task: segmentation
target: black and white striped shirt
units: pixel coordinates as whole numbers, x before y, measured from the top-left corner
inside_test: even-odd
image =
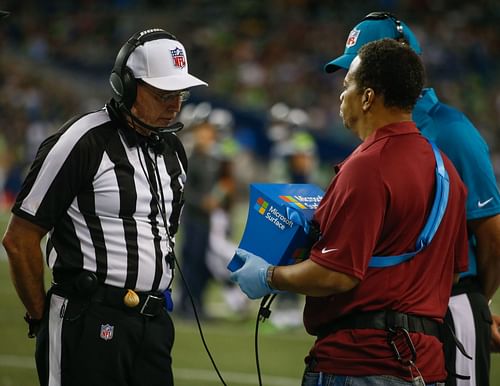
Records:
[[[84,115],[67,123],[55,134],[46,139],[41,145],[13,209],[14,214],[49,230],[46,255],[48,264],[56,278],[58,273],[77,272],[83,269],[96,273],[100,281],[110,285],[140,291],[165,290],[170,282],[172,274],[166,258],[173,244],[168,240],[176,233],[183,202],[182,196],[186,177],[186,166],[184,150],[180,142],[174,134],[169,134],[165,141],[164,150],[158,154],[149,146],[147,140],[120,122],[111,105],[107,105],[104,109]],[[165,213],[166,225],[163,220],[161,210]]]

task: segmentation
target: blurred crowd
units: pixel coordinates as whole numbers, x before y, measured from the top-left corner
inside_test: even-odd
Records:
[[[330,176],[332,164],[344,158],[359,142],[344,128],[338,114],[342,74],[328,75],[323,72],[323,64],[342,53],[348,33],[367,13],[377,10],[391,11],[410,26],[421,42],[429,85],[433,86],[442,100],[466,112],[489,143],[496,172],[500,172],[500,6],[497,0],[460,1],[442,0],[368,0],[363,2],[306,0],[245,0],[229,2],[202,0],[193,1],[125,0],[99,1],[95,0],[55,1],[26,0],[4,2],[1,7],[13,13],[0,28],[0,184],[2,208],[8,209],[19,188],[23,176],[41,141],[68,119],[91,108],[100,108],[109,97],[108,76],[119,48],[132,33],[150,27],[160,27],[174,33],[186,46],[191,72],[208,81],[210,87],[194,89],[191,102],[186,104],[180,116],[186,127],[182,135],[189,151],[194,137],[194,127],[207,121],[216,129],[219,143],[216,151],[223,160],[233,159],[234,197],[245,197],[248,182],[257,181],[290,182],[314,182],[324,188]]]

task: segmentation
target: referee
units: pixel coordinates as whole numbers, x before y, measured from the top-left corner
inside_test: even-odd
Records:
[[[189,74],[185,48],[172,34],[160,29],[150,29],[135,34],[124,44],[117,56],[110,78],[112,98],[104,108],[72,119],[42,143],[12,210],[13,214],[3,240],[10,262],[13,283],[27,311],[25,318],[29,325],[29,334],[36,337],[36,364],[41,385],[93,385],[172,386],[171,351],[174,339],[174,328],[167,309],[171,309],[170,287],[173,279],[173,247],[183,201],[187,164],[183,146],[175,134],[183,125],[174,121],[189,93],[188,88],[208,84]],[[44,287],[43,258],[40,243],[47,234],[46,261],[52,272],[54,285],[46,292]]]

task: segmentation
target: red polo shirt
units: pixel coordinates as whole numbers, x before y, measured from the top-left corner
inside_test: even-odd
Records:
[[[340,166],[315,214],[315,219],[320,226],[322,237],[313,247],[310,258],[321,266],[359,278],[360,284],[349,292],[327,297],[307,297],[303,320],[307,330],[312,336],[338,317],[355,312],[387,309],[431,318],[442,321],[446,311],[454,273],[467,270],[467,242],[465,208],[466,190],[451,162],[441,152],[450,180],[450,191],[447,209],[440,226],[431,244],[408,262],[388,268],[368,268],[369,257],[395,255],[415,250],[415,242],[426,221],[434,200],[435,178],[435,160],[430,144],[421,135],[413,122],[402,122],[380,128],[367,138]],[[379,330],[366,329],[362,330],[341,330],[317,341],[309,354],[319,362],[315,370],[342,375],[392,375],[409,379],[410,372],[396,360],[386,340],[386,332]],[[412,332],[412,339],[417,351],[417,366],[427,382],[444,380],[446,376],[441,342],[434,337]]]

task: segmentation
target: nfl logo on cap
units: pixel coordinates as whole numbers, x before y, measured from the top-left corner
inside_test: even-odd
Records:
[[[359,35],[361,31],[357,29],[353,29],[350,33],[347,39],[346,43],[346,47],[352,47],[352,46],[356,45],[357,40]]]
[[[114,326],[107,324],[103,325],[101,325],[100,336],[103,340],[110,340],[113,338]]]
[[[181,68],[181,69],[185,67],[186,63],[185,57],[183,52],[184,51],[179,48],[175,48],[174,50],[170,50],[172,56],[173,62],[175,67]]]

